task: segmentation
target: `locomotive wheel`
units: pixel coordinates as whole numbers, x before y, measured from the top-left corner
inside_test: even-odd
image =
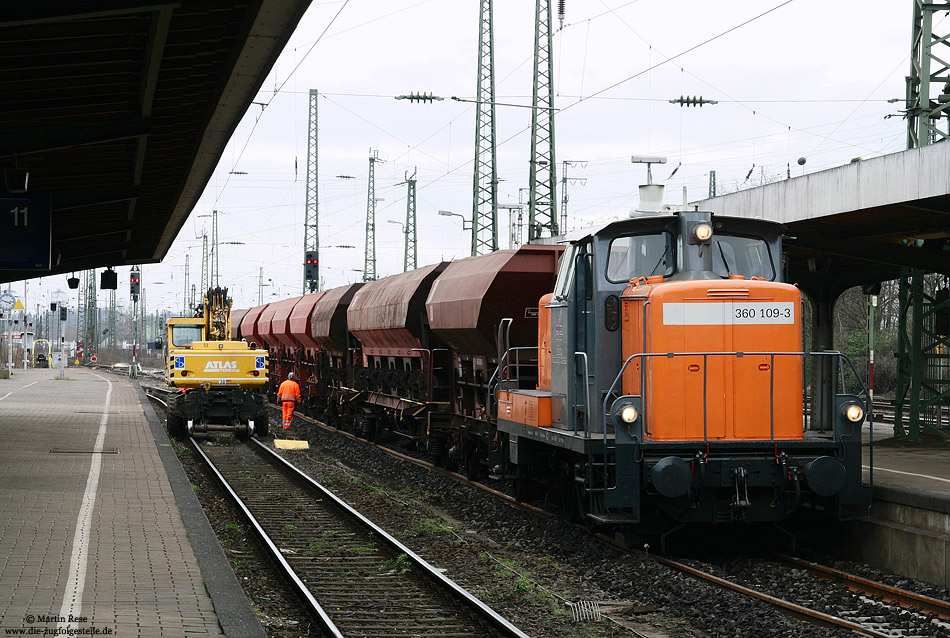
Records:
[[[515,466],[515,478],[511,480],[515,498],[519,501],[525,502],[529,499],[530,487],[529,479],[526,475],[527,473],[526,469],[519,465]]]
[[[573,474],[573,466],[560,473],[559,488],[560,502],[562,513],[565,519],[571,522],[576,523],[582,522],[583,517],[581,511],[582,505],[581,486],[575,482]]]

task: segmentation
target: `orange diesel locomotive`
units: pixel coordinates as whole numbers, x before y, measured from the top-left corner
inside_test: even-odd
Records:
[[[630,219],[573,233],[559,269],[556,289],[540,301],[538,382],[530,388],[518,378],[520,349],[509,349],[502,359],[497,378],[497,430],[504,435],[509,472],[523,482],[529,477],[557,478],[567,511],[582,521],[667,529],[681,522],[780,521],[805,504],[840,519],[864,516],[870,503],[870,486],[862,484],[861,425],[865,417],[865,391],[847,394],[843,381],[849,362],[840,354],[802,352],[802,304],[799,289],[782,281],[781,225],[769,222],[688,211]],[[814,389],[836,405],[835,422],[815,431],[806,420],[808,402],[803,396],[803,369],[807,358],[838,367],[835,386]]]

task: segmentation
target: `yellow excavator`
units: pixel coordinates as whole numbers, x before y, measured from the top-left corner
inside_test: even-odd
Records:
[[[232,301],[226,288],[215,287],[207,291],[195,317],[169,318],[166,323],[166,336],[163,344],[166,384],[182,391],[169,399],[166,413],[168,432],[173,438],[182,439],[196,432],[229,431],[242,440],[254,435],[266,436],[270,427],[265,388],[268,378],[267,350],[250,348],[246,342],[231,340],[230,314]]]

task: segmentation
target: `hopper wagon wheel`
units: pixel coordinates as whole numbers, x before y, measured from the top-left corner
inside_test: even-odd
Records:
[[[372,442],[375,428],[373,420],[364,414],[359,414],[356,419],[356,435],[361,438],[362,438]]]
[[[443,437],[431,435],[428,440],[428,452],[434,459],[435,466],[445,469],[447,465],[447,458],[445,440]]]

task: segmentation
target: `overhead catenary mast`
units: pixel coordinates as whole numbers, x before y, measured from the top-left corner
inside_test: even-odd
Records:
[[[310,253],[316,256],[316,265],[308,270],[315,275],[308,278],[308,271],[305,258],[303,282],[303,292],[316,292],[319,288],[319,254],[318,205],[318,92],[315,88],[309,91],[308,143],[304,232],[303,250],[305,256]]]
[[[497,228],[497,186],[495,112],[493,40],[493,0],[481,0],[480,5],[476,116],[476,132],[472,230],[472,256],[484,254],[498,250]]]
[[[405,238],[404,249],[404,272],[417,268],[417,244],[416,221],[416,169],[410,177],[407,172],[405,176],[407,187],[407,210],[405,227],[404,232]]]
[[[202,295],[209,289],[209,263],[208,240],[207,233],[202,233],[202,254],[201,275],[200,290]]]
[[[529,178],[530,193],[529,200],[528,240],[539,238],[546,231],[551,237],[559,234],[556,204],[556,185],[553,72],[551,17],[551,0],[536,0],[536,16],[533,101],[531,131],[531,148]],[[562,4],[559,11],[559,17],[563,16],[564,9]]]
[[[365,256],[363,272],[363,281],[367,282],[376,280],[375,220],[376,207],[375,186],[375,163],[381,161],[378,156],[378,151],[371,150],[369,161],[368,187],[367,194],[367,208],[365,242]]]

